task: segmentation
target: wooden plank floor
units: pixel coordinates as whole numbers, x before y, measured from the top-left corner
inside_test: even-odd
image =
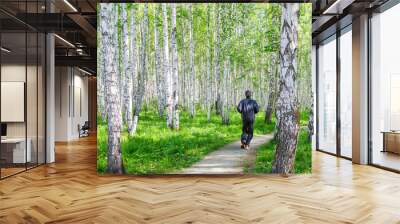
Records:
[[[88,138],[69,144],[57,144],[57,163],[40,167],[7,179],[0,181],[0,223],[173,223],[381,223],[400,223],[400,175],[368,166],[351,165],[351,162],[318,152],[313,153],[313,175],[299,175],[286,178],[272,175],[252,177],[160,177],[98,176],[95,169],[96,151],[96,138]]]

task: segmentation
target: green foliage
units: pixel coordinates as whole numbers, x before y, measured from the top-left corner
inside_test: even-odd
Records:
[[[268,81],[280,63],[272,59],[277,59],[280,48],[281,10],[281,5],[276,3],[261,4],[243,3],[231,4],[219,3],[217,4],[192,4],[193,24],[193,33],[195,53],[195,75],[197,79],[202,79],[205,73],[205,58],[209,47],[211,53],[210,58],[212,67],[213,62],[215,44],[214,35],[216,31],[217,11],[221,19],[219,55],[220,67],[220,77],[222,72],[223,61],[230,59],[232,67],[237,67],[236,80],[232,80],[236,84],[243,81],[247,76],[250,82],[264,92],[268,93]],[[311,3],[303,3],[300,7],[297,56],[298,60],[298,87],[300,107],[304,109],[309,108],[311,104],[311,26],[312,7]],[[177,34],[178,59],[188,58],[189,40],[189,23],[190,19],[189,4],[177,4]],[[149,68],[153,66],[154,42],[154,19],[159,33],[159,43],[161,48],[163,44],[161,4],[148,3],[149,28],[147,49],[150,60],[148,64]],[[140,32],[140,24],[143,18],[143,12],[145,4],[128,3],[128,22],[132,17],[131,9],[135,7],[136,29],[136,39],[139,46],[141,41]],[[121,43],[121,22],[118,21],[119,42]],[[167,8],[168,19],[170,19],[171,11],[168,3]],[[207,28],[209,24],[210,33],[207,37]],[[158,12],[155,16],[155,7],[158,7]],[[210,75],[214,76],[213,67]],[[119,49],[119,56],[123,50]],[[259,74],[264,74],[262,79]],[[185,69],[181,65],[180,70]],[[152,76],[151,70],[148,75]],[[180,77],[183,72],[179,71]]]
[[[306,126],[308,125],[308,121],[310,113],[309,110],[304,110],[300,112],[300,126]]]
[[[265,34],[266,38],[265,49],[266,52],[279,52],[280,48],[280,35],[281,23],[280,19],[281,15],[281,9],[279,5],[277,4],[271,4],[266,10],[265,15],[266,13],[266,18],[267,28]]]
[[[298,138],[298,142],[296,151],[295,166],[295,173],[311,173],[312,166],[311,143],[308,139],[308,130],[305,128],[301,128],[299,132]],[[273,140],[263,145],[258,149],[257,154],[255,165],[254,167],[247,168],[246,172],[257,173],[271,173],[272,169],[272,164],[274,160],[275,156],[276,140]]]
[[[241,119],[240,114],[232,111],[231,120],[231,125],[222,125],[220,116],[213,115],[211,121],[207,122],[205,113],[198,111],[194,119],[189,118],[189,114],[185,112],[181,112],[181,129],[178,131],[173,131],[165,127],[165,118],[160,118],[155,111],[149,111],[141,114],[137,134],[133,137],[129,137],[125,127],[121,138],[123,161],[127,173],[132,174],[150,174],[171,173],[190,166],[201,159],[210,152],[223,146],[228,143],[240,139],[241,131]],[[101,173],[105,172],[107,162],[107,132],[106,127],[100,120],[98,128],[98,158],[97,170]],[[255,135],[270,133],[274,128],[274,124],[267,125],[262,121],[264,120],[263,113],[259,113],[256,118],[255,127]]]

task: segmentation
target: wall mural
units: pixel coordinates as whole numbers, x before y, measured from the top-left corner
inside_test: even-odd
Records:
[[[262,3],[241,4],[205,3],[195,4],[100,3],[98,14],[98,140],[97,169],[99,173],[130,174],[232,174],[278,173],[286,174],[311,172],[311,136],[313,132],[313,103],[311,69],[311,4],[284,4]]]

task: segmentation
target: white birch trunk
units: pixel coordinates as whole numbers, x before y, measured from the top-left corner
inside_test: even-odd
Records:
[[[129,27],[127,15],[127,3],[122,4],[122,13],[121,17],[122,27],[122,49],[128,49],[123,51],[122,52],[122,71],[124,79],[123,85],[124,89],[124,97],[123,97],[125,108],[125,120],[127,124],[129,134],[132,135],[132,75],[131,77],[132,69],[132,63],[130,59],[131,57],[131,52],[129,51],[129,38],[132,34],[132,32],[129,36]]]
[[[269,124],[272,122],[271,117],[274,110],[276,97],[276,91],[277,93],[276,85],[276,81],[277,73],[276,69],[279,67],[276,65],[277,61],[278,60],[272,60],[272,64],[271,62],[269,68],[270,72],[269,73],[270,75],[268,91],[268,99],[265,108],[265,117],[264,121]]]
[[[105,69],[104,73],[105,77],[106,99],[108,107],[107,106],[108,127],[107,131],[108,137],[107,172],[121,174],[123,173],[123,167],[120,143],[121,120],[121,110],[119,80],[117,70],[118,64],[114,63],[118,57],[118,44],[116,36],[117,34],[117,22],[116,18],[117,12],[117,6],[114,4],[100,4],[100,13],[102,30],[103,46],[105,55],[109,55],[105,59]]]
[[[163,68],[165,85],[166,99],[166,105],[167,109],[166,118],[166,124],[168,128],[173,128],[173,105],[172,86],[172,82],[170,73],[170,69],[169,62],[170,64],[169,53],[169,47],[168,42],[169,44],[168,35],[168,23],[167,12],[166,3],[162,3],[163,23],[163,43],[164,41],[163,47],[164,53],[163,64],[164,62]]]
[[[128,55],[127,56],[128,52],[122,49],[127,49],[128,44],[127,23],[127,17],[126,4],[119,4],[120,10],[120,15],[119,15],[121,26],[121,32],[120,51],[121,49],[120,55],[121,57],[120,70],[121,84],[120,82],[121,92],[121,100],[122,106],[123,122],[128,120],[126,118],[127,114],[127,108],[126,99],[128,96],[127,88],[128,88],[126,83],[127,79],[126,75]]]
[[[99,41],[98,54],[99,61],[98,66],[98,79],[97,86],[98,92],[97,90],[98,98],[97,103],[98,107],[98,111],[101,111],[101,117],[103,122],[107,122],[106,121],[107,115],[106,117],[107,112],[105,100],[105,89],[104,83],[105,77],[104,72],[105,74],[105,64],[104,47],[105,47],[103,42],[105,41],[102,35],[103,35],[103,30],[106,28],[101,25],[105,25],[100,21],[99,31],[98,34],[98,38],[102,41]],[[100,14],[100,19],[102,18]]]
[[[135,18],[136,14],[134,7],[131,7],[130,34],[130,60],[132,67],[132,72],[131,76],[132,82],[132,107],[134,107],[137,93],[137,83],[138,77],[137,79],[138,67],[138,62],[137,57],[138,59],[136,39],[137,34],[136,29],[136,22]],[[133,125],[132,123],[132,127],[127,127],[131,130],[130,133],[133,134]]]
[[[215,84],[216,98],[215,107],[216,105],[216,114],[221,114],[221,90],[220,85],[221,85],[220,81],[219,54],[220,34],[220,17],[219,10],[219,6],[218,2],[215,6],[216,22],[216,30],[214,33],[214,76],[216,80]]]
[[[207,98],[206,97],[207,115],[207,121],[210,122],[211,118],[211,99],[212,87],[210,61],[210,47],[211,49],[210,42],[210,5],[207,5],[207,39],[208,37],[207,46],[207,75],[206,86],[207,86],[206,90],[206,94]]]
[[[309,93],[311,96],[311,103],[309,111],[310,111],[309,115],[309,119],[308,126],[309,133],[308,137],[310,142],[312,141],[312,137],[314,134],[314,95],[312,89],[312,80],[309,85],[310,85],[310,88]]]
[[[178,87],[179,89],[178,82],[178,55],[176,43],[176,4],[172,2],[171,7],[171,33],[171,41],[172,59],[173,63],[172,72],[172,87],[173,91],[172,93],[173,99],[173,129],[179,130],[179,123],[178,96]]]
[[[195,72],[194,57],[193,28],[193,19],[192,8],[192,4],[190,4],[189,7],[189,21],[190,19],[189,26],[189,33],[190,43],[189,41],[190,49],[190,69],[189,90],[189,112],[192,119],[195,115],[195,90],[196,92],[195,85]]]
[[[164,116],[165,100],[165,94],[164,92],[165,88],[163,87],[164,83],[164,79],[162,75],[161,66],[161,56],[158,37],[159,39],[158,33],[157,20],[158,19],[154,18],[154,38],[155,58],[155,70],[156,78],[157,92],[158,112],[160,117]],[[158,6],[155,6],[155,16],[159,15],[158,14]]]
[[[141,63],[139,75],[137,92],[135,106],[132,131],[134,133],[136,133],[137,128],[139,119],[139,115],[142,107],[142,103],[145,92],[145,85],[146,85],[145,81],[147,73],[147,69],[146,64],[147,64],[146,49],[147,42],[148,16],[148,7],[147,2],[144,7],[144,17],[143,21],[141,25],[141,40],[140,57],[140,61]]]
[[[229,59],[224,62],[224,66],[222,84],[223,82],[222,91],[222,95],[221,93],[222,100],[221,104],[222,108],[222,124],[229,125],[230,121],[229,112],[229,75],[230,77],[229,70]]]
[[[277,126],[277,142],[275,158],[272,169],[274,173],[288,174],[293,172],[296,152],[299,123],[298,100],[296,88],[297,82],[296,80],[298,71],[296,58],[297,46],[299,10],[299,4],[295,3],[284,3],[282,6],[281,42],[280,49],[281,68],[278,97],[276,108]]]

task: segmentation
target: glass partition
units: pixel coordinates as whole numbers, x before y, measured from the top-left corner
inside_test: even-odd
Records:
[[[27,150],[31,152],[30,155],[30,161],[28,161],[27,166],[28,168],[33,167],[37,165],[37,159],[38,155],[37,151],[38,147],[37,135],[38,129],[38,106],[37,108],[38,102],[38,93],[37,95],[38,90],[37,86],[38,82],[38,65],[37,67],[38,59],[38,47],[37,49],[38,41],[38,36],[36,32],[27,32],[27,50],[28,54],[27,69],[27,96],[26,101],[27,105],[26,109],[27,113],[27,143],[28,145]]]
[[[1,179],[39,165],[45,163],[45,68],[45,61],[46,57],[45,46],[46,42],[44,34],[7,14],[0,12],[0,45],[1,49],[0,66],[0,88],[1,92],[0,103],[1,140],[0,149],[0,177]],[[43,9],[44,1],[31,1],[31,2],[23,1],[5,2],[1,1],[0,7],[14,7],[18,16],[23,16],[25,12],[34,13],[39,12]]]
[[[1,66],[1,116],[2,135],[1,140],[1,172],[2,178],[26,170],[26,162],[30,162],[31,152],[26,150],[29,145],[26,140],[27,127],[26,124],[26,107],[25,103],[26,95],[26,80],[27,70],[26,63],[27,55],[26,40],[26,32],[16,32],[4,33],[1,34],[1,45],[2,49]]]
[[[37,161],[39,165],[45,163],[46,156],[45,153],[45,113],[45,98],[46,100],[45,92],[46,94],[45,87],[46,87],[45,80],[46,82],[45,75],[45,69],[46,61],[45,63],[46,58],[45,45],[46,43],[45,34],[41,33],[38,33],[38,63],[37,68],[38,72],[37,79],[37,103],[38,101],[37,110],[37,127],[38,131],[37,136],[37,144],[38,150]]]

